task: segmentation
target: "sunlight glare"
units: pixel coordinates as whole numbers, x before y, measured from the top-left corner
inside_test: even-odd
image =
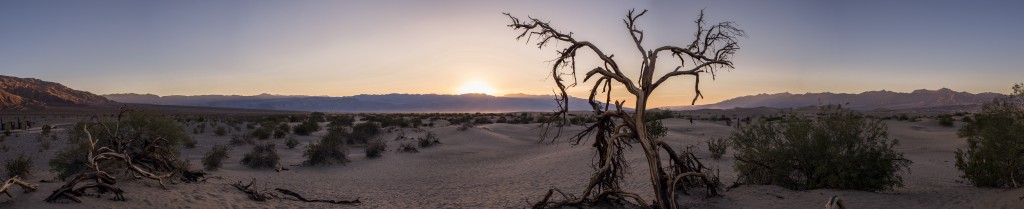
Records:
[[[497,91],[485,82],[477,80],[473,80],[475,81],[470,81],[466,83],[456,91],[458,94],[479,93],[481,94],[494,95]]]

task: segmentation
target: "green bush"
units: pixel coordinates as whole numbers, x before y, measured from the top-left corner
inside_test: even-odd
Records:
[[[5,168],[7,172],[7,177],[9,178],[15,176],[27,177],[31,174],[32,166],[32,162],[31,158],[22,153],[13,159],[8,159],[5,163]]]
[[[213,171],[218,169],[222,166],[224,159],[230,158],[228,154],[229,147],[225,145],[214,145],[212,149],[205,154],[202,160],[204,166],[206,170]]]
[[[379,138],[378,138],[371,140],[366,144],[365,149],[365,153],[366,157],[370,158],[374,158],[381,157],[383,153],[386,149],[387,145],[385,141]]]
[[[975,114],[973,121],[969,122],[959,130],[958,135],[967,138],[968,146],[967,150],[958,149],[955,153],[956,167],[963,172],[962,177],[968,180],[976,186],[987,187],[1018,188],[1024,186],[1024,144],[1024,106],[1021,102],[1020,94],[1024,94],[1019,84],[1014,87],[1017,97],[999,98],[982,105],[981,111]]]
[[[337,163],[344,164],[348,162],[347,153],[346,139],[349,134],[345,132],[343,128],[333,128],[328,131],[328,134],[324,136],[317,142],[308,144],[302,155],[307,159],[302,163],[305,165],[311,165],[330,164]]]
[[[663,137],[667,135],[667,128],[665,128],[660,120],[651,120],[646,122],[646,126],[645,126],[648,133],[648,136],[652,139],[657,139]]]
[[[737,128],[731,135],[736,161],[735,167],[744,182],[758,184],[772,184],[794,189],[812,189],[823,188],[879,191],[901,186],[903,181],[898,171],[906,169],[912,162],[894,149],[898,142],[888,138],[887,127],[884,122],[869,118],[859,113],[836,106],[826,106],[821,108],[816,118],[809,119],[790,116],[774,122],[759,120],[753,124]]]
[[[714,159],[721,159],[721,157],[725,154],[728,147],[728,140],[725,138],[713,138],[706,142],[708,147],[709,152],[711,153],[711,157]]]
[[[87,169],[88,160],[87,162],[89,147],[88,142],[84,140],[79,140],[68,145],[56,153],[56,155],[48,161],[48,164],[51,172],[57,174],[57,178],[62,180],[79,173]]]
[[[241,133],[243,134],[234,134],[232,135],[230,140],[229,141],[230,144],[234,146],[251,145],[256,143],[255,139],[253,138],[251,134]]]
[[[280,158],[279,157],[276,152],[275,145],[272,143],[262,143],[254,146],[252,151],[245,154],[241,160],[241,163],[251,168],[275,168],[277,165]]]
[[[289,149],[293,149],[294,148],[301,143],[296,139],[291,137],[290,137],[285,140],[285,144]]]
[[[266,127],[261,126],[261,127],[255,129],[254,128],[252,132],[249,133],[253,136],[251,137],[261,140],[266,140],[270,138],[272,134],[272,130]]]

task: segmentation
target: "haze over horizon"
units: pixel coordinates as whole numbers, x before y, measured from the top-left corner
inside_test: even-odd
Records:
[[[540,18],[582,39],[590,40],[634,70],[639,60],[621,20],[630,8],[651,10],[640,21],[640,26],[648,35],[645,46],[682,45],[693,32],[692,22],[703,7],[710,22],[735,21],[750,37],[740,40],[741,49],[735,58],[736,69],[719,72],[716,80],[702,79],[701,87],[705,97],[697,104],[709,104],[740,96],[784,92],[798,93],[815,92],[852,93],[880,90],[910,92],[914,90],[948,88],[958,91],[1008,93],[1012,84],[1020,81],[1024,42],[1014,41],[1024,36],[1022,4],[1017,2],[899,1],[824,2],[795,0],[791,1],[634,1],[618,2],[565,1],[495,2],[461,1],[141,1],[0,1],[0,74],[43,79],[98,94],[131,93],[166,95],[254,95],[259,94],[347,96],[361,94],[455,94],[476,92],[497,95],[516,93],[545,95],[552,93],[549,60],[555,58],[554,48],[539,49],[515,38],[518,33],[504,26],[510,22],[500,12]],[[691,77],[668,82],[650,101],[651,107],[688,105],[693,96]],[[586,88],[574,88],[573,96],[584,97]],[[564,12],[585,4],[585,12]],[[580,59],[581,66],[597,64]]]

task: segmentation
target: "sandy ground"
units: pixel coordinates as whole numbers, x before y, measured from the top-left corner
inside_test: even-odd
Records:
[[[204,183],[170,185],[168,190],[161,189],[152,181],[123,181],[118,184],[126,190],[126,202],[109,201],[109,196],[86,199],[85,203],[47,203],[42,200],[63,183],[38,183],[43,179],[53,179],[46,162],[63,144],[54,142],[52,149],[40,151],[36,130],[6,138],[0,146],[10,146],[7,151],[0,152],[0,159],[9,159],[21,152],[34,156],[36,174],[28,180],[41,186],[39,192],[23,193],[18,188],[12,191],[14,198],[0,197],[3,208],[64,208],[68,207],[93,208],[322,208],[335,206],[324,203],[308,203],[286,200],[252,201],[228,184],[255,179],[260,188],[286,188],[313,198],[328,199],[360,199],[362,204],[353,208],[525,208],[529,201],[538,200],[548,188],[559,188],[573,194],[582,190],[592,170],[589,165],[593,158],[592,148],[585,144],[573,146],[565,142],[538,143],[538,129],[531,125],[490,124],[460,132],[453,126],[429,128],[441,138],[442,145],[420,149],[419,153],[398,153],[393,150],[400,142],[393,141],[397,133],[388,133],[381,137],[389,140],[389,149],[381,159],[366,159],[360,147],[351,148],[350,163],[343,165],[309,167],[297,166],[303,159],[301,155],[302,146],[314,140],[315,136],[297,137],[304,144],[295,149],[287,149],[282,139],[271,139],[276,143],[282,162],[291,170],[279,172],[250,169],[239,164],[242,155],[252,149],[247,146],[234,147],[223,168],[212,173],[213,178]],[[888,121],[891,136],[900,140],[900,150],[912,161],[911,172],[904,175],[905,187],[882,193],[820,189],[804,191],[794,191],[775,186],[761,185],[746,185],[724,192],[721,197],[705,198],[694,196],[682,196],[682,205],[691,208],[820,208],[833,194],[842,197],[849,208],[1023,208],[1024,189],[1010,190],[977,188],[963,182],[953,164],[953,150],[967,146],[963,140],[956,137],[955,128],[941,127],[933,121],[924,120],[919,122]],[[670,132],[665,140],[679,149],[691,145],[698,156],[707,158],[704,163],[720,169],[724,184],[729,185],[736,179],[731,153],[721,160],[710,159],[704,142],[711,137],[726,137],[733,128],[723,124],[675,119],[668,119],[663,122]],[[633,162],[633,170],[623,188],[648,197],[652,196],[647,182],[646,165],[639,148],[633,148],[626,157]],[[184,150],[185,155],[197,168],[204,153],[215,144],[227,144],[229,137],[218,137],[208,133],[194,136],[201,142],[197,148]],[[405,128],[406,137],[416,137],[426,133]],[[566,135],[578,131],[581,127],[565,129]]]

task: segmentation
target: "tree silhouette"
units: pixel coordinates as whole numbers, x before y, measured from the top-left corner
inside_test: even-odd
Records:
[[[684,75],[696,78],[694,85],[695,96],[690,104],[695,104],[696,100],[703,97],[699,84],[701,74],[710,74],[713,80],[717,69],[733,67],[732,56],[739,49],[737,38],[746,36],[745,32],[735,27],[734,22],[723,22],[709,26],[705,21],[703,10],[696,21],[696,31],[691,42],[686,47],[672,46],[663,46],[649,50],[643,46],[644,32],[636,27],[637,20],[647,12],[630,10],[623,22],[643,60],[639,68],[640,73],[636,81],[623,73],[623,67],[619,65],[612,54],[608,54],[591,42],[574,38],[572,33],[561,32],[546,22],[531,17],[524,21],[508,13],[504,13],[512,22],[508,27],[521,32],[516,39],[535,40],[538,48],[542,48],[553,42],[567,43],[568,46],[558,51],[559,57],[553,60],[551,75],[560,93],[556,99],[559,108],[546,125],[541,140],[546,140],[552,127],[559,127],[551,141],[559,138],[561,124],[568,124],[569,99],[565,89],[578,85],[576,56],[589,50],[601,61],[598,65],[586,72],[582,83],[594,80],[588,100],[598,121],[568,139],[575,145],[594,135],[593,145],[596,149],[598,160],[593,166],[595,170],[587,187],[579,198],[564,193],[557,189],[549,190],[542,200],[534,204],[535,208],[585,205],[608,199],[630,199],[640,207],[650,207],[639,195],[621,190],[619,185],[628,167],[623,157],[623,149],[637,143],[641,144],[648,163],[650,179],[655,195],[653,208],[676,208],[675,191],[685,191],[685,185],[704,185],[707,189],[707,195],[716,195],[719,185],[718,179],[689,152],[678,154],[666,143],[650,136],[646,130],[647,103],[654,90],[671,78]],[[635,100],[635,110],[625,111],[623,106],[626,101],[611,100],[613,84],[620,84]],[[655,72],[659,55],[668,55],[679,62],[675,69],[655,78]],[[566,201],[550,201],[554,192],[560,193]],[[662,151],[667,155],[668,165],[663,165]]]

